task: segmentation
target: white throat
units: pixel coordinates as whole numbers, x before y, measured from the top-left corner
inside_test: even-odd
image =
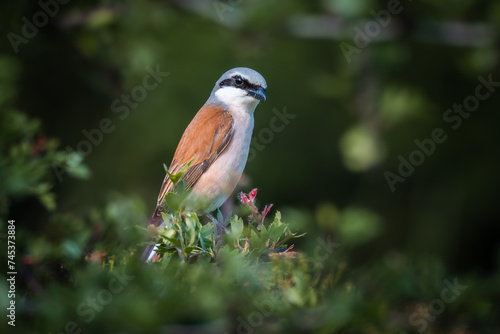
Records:
[[[219,89],[215,92],[215,96],[222,102],[228,106],[231,111],[238,112],[243,112],[247,113],[252,114],[260,101],[249,95],[245,90],[233,87],[228,86]]]

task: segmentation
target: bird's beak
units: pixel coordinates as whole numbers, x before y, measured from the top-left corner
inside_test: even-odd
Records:
[[[262,101],[266,101],[266,94],[263,88],[259,86],[258,90],[247,90],[247,94],[253,97],[258,100]]]

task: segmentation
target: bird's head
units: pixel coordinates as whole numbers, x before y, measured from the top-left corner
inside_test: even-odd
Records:
[[[243,67],[239,67],[230,70],[224,73],[217,82],[213,90],[209,101],[214,102],[219,101],[231,107],[239,109],[244,108],[253,111],[259,102],[267,100],[265,90],[268,88],[266,82],[262,75],[252,69]]]

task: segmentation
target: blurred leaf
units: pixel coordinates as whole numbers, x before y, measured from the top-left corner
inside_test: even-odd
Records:
[[[40,200],[47,209],[48,210],[52,211],[55,210],[56,206],[55,195],[52,193],[45,193],[40,196]]]
[[[76,242],[72,240],[66,239],[62,244],[62,248],[65,255],[73,259],[77,259],[81,257],[82,250]]]
[[[381,161],[384,156],[384,151],[380,142],[373,132],[363,126],[355,126],[348,130],[344,133],[340,142],[340,146],[344,163],[348,169],[357,172],[364,171],[373,167]]]
[[[316,210],[316,219],[321,227],[333,231],[337,230],[338,222],[340,215],[338,209],[333,203],[327,202],[320,204]]]
[[[339,224],[339,230],[342,242],[352,245],[356,245],[365,243],[378,236],[382,229],[381,220],[379,216],[368,210],[359,208],[347,208],[342,212]]]

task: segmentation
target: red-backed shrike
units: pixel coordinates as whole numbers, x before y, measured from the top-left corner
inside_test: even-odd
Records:
[[[189,161],[193,160],[182,177],[186,182],[186,189],[193,189],[183,202],[187,211],[197,211],[201,213],[209,213],[220,207],[232,193],[241,176],[247,161],[254,124],[254,110],[260,101],[265,101],[267,85],[265,79],[257,72],[249,68],[239,67],[230,70],[223,74],[216,83],[208,100],[198,112],[186,129],[176,149],[169,171],[172,174],[178,173]],[[164,209],[164,199],[166,194],[175,190],[170,178],[166,175],[158,197],[156,209],[149,223],[158,226],[162,224],[161,213]],[[153,245],[143,253],[148,260],[152,257]]]

